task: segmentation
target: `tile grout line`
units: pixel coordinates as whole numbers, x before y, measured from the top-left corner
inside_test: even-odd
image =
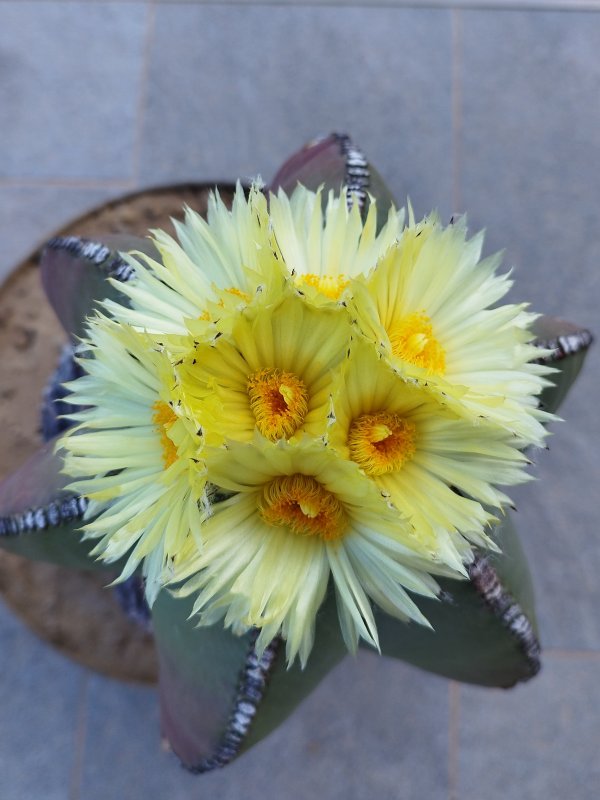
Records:
[[[87,714],[89,674],[86,670],[83,675],[80,689],[74,747],[74,756],[69,789],[68,800],[80,800],[83,774],[83,767],[87,729]]]
[[[448,741],[448,763],[447,767],[448,789],[448,800],[458,800],[459,757],[460,743],[459,734],[461,691],[460,684],[456,681],[452,680],[448,684],[449,706]]]
[[[81,189],[88,190],[92,189],[123,190],[130,190],[135,188],[135,182],[132,180],[98,180],[72,179],[56,177],[48,178],[4,178],[0,177],[0,189],[7,188],[22,189],[56,188],[74,190]]]
[[[452,141],[452,213],[460,213],[462,206],[462,193],[461,189],[462,165],[463,96],[462,91],[462,48],[463,44],[462,29],[462,15],[460,10],[452,9],[451,15],[452,60],[451,71],[452,78],[451,89]]]
[[[139,185],[140,178],[145,117],[148,95],[150,64],[155,31],[156,3],[152,0],[147,3],[146,11],[147,15],[145,29],[140,79],[136,117],[136,126],[133,156],[133,180],[135,184]]]
[[[591,660],[592,661],[600,660],[600,651],[594,650],[581,650],[571,649],[549,648],[543,648],[543,656],[548,656],[558,658],[562,658],[585,661]]]
[[[425,10],[437,10],[462,9],[486,11],[518,11],[596,12],[600,11],[600,0],[373,0],[369,2],[365,0],[155,0],[156,4],[171,6],[197,6],[247,8],[262,7],[280,7],[289,8],[318,7],[327,8],[336,7],[365,9],[379,8]],[[148,0],[87,0],[99,5],[103,4],[142,5]],[[27,0],[40,6],[47,3],[74,4],[81,3],[83,0]],[[14,3],[16,0],[0,0],[0,5]]]

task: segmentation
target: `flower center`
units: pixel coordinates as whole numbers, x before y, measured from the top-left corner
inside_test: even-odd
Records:
[[[297,275],[296,281],[297,285],[307,285],[316,289],[327,297],[333,300],[338,299],[341,294],[349,284],[349,280],[347,280],[343,274],[333,275],[321,275],[311,274]]]
[[[171,466],[177,459],[177,449],[175,445],[168,435],[168,431],[177,420],[177,416],[169,405],[161,401],[156,401],[153,406],[154,412],[152,419],[160,436],[163,453],[163,461],[165,469]]]
[[[300,474],[275,478],[264,489],[259,511],[264,521],[271,525],[288,527],[295,534],[310,536],[316,536],[327,542],[341,538],[347,529],[347,517],[342,503],[330,492],[312,477]]]
[[[247,390],[258,429],[270,441],[291,437],[302,424],[308,411],[308,393],[304,382],[296,375],[275,368],[262,370],[249,376],[247,383]]]
[[[379,413],[373,415],[365,414],[354,420],[350,428],[347,442],[351,459],[355,462],[369,475],[378,475],[399,470],[405,462],[415,454],[416,429],[414,424],[393,413]]]
[[[415,312],[392,323],[388,332],[393,354],[402,359],[425,369],[431,373],[441,375],[445,374],[445,354],[444,350],[433,334],[431,322],[428,316],[421,312]]]

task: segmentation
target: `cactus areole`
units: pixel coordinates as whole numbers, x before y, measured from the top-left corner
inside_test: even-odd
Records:
[[[198,773],[223,766],[272,731],[346,654],[363,646],[453,679],[504,688],[534,676],[541,665],[529,573],[508,509],[510,487],[531,478],[529,452],[544,445],[548,424],[578,373],[592,338],[589,332],[502,301],[511,284],[497,257],[481,258],[483,235],[468,236],[463,218],[445,226],[435,213],[421,220],[398,207],[368,160],[349,137],[335,134],[307,145],[283,165],[269,186],[238,184],[229,208],[214,191],[205,220],[187,207],[172,236],[158,229],[145,240],[91,241],[68,236],[52,239],[43,251],[40,273],[49,299],[71,340],[44,395],[42,427],[46,442],[38,455],[0,485],[0,544],[18,553],[73,566],[117,571],[124,610],[153,631],[160,665],[162,731],[185,766]]]

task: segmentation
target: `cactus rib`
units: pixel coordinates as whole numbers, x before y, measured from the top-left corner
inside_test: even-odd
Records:
[[[118,254],[113,252],[109,247],[100,242],[74,236],[59,236],[47,241],[46,248],[50,250],[65,251],[76,257],[84,259],[101,268],[107,277],[123,282],[131,280],[135,273],[134,269]]]
[[[30,509],[0,518],[0,537],[18,536],[22,534],[42,532],[56,527],[66,522],[70,522],[82,519],[87,508],[88,504],[87,498],[80,496],[71,496],[64,499],[52,501],[46,505]]]
[[[593,342],[593,335],[588,329],[580,329],[573,332],[561,335],[545,340],[539,339],[535,341],[535,345],[540,348],[551,350],[551,353],[537,360],[541,363],[552,363],[558,361],[586,350],[590,347]]]
[[[280,651],[282,641],[280,637],[274,638],[259,658],[255,646],[259,631],[254,629],[250,635],[250,646],[240,676],[239,684],[229,719],[221,741],[212,755],[202,760],[198,765],[187,767],[191,772],[200,774],[226,766],[237,756],[248,734]]]
[[[341,152],[345,159],[344,183],[347,188],[347,203],[350,210],[355,200],[361,213],[366,203],[368,189],[370,185],[370,173],[368,161],[360,149],[354,144],[349,136],[345,134],[333,134],[339,145]]]
[[[476,556],[468,568],[469,578],[476,591],[485,603],[509,632],[517,641],[530,667],[530,674],[525,679],[533,677],[538,673],[541,667],[540,657],[541,647],[529,619],[519,604],[503,586],[496,571],[484,557]]]

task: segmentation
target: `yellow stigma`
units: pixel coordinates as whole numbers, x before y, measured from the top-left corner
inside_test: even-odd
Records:
[[[308,394],[305,384],[296,375],[273,368],[261,370],[249,376],[247,383],[247,387],[251,408],[254,414],[259,431],[270,441],[291,437],[303,423],[308,410]]]
[[[225,292],[235,297],[242,299],[247,302],[251,301],[250,300],[250,295],[246,292],[243,291],[236,287],[229,287],[225,289]]]
[[[393,354],[402,359],[425,369],[430,373],[441,375],[445,374],[445,354],[444,350],[433,334],[431,322],[428,316],[421,312],[416,312],[393,322],[388,331]]]
[[[355,462],[369,475],[375,476],[398,470],[415,454],[416,429],[414,424],[393,413],[379,413],[373,415],[365,414],[354,420],[350,428],[347,442],[351,459]]]
[[[342,538],[348,526],[348,520],[342,504],[336,497],[312,477],[300,474],[275,478],[264,488],[259,510],[264,521],[271,525],[288,528],[295,534],[318,537],[327,542]]]
[[[349,280],[347,280],[343,274],[333,275],[327,275],[305,274],[297,276],[296,281],[298,286],[307,285],[313,287],[330,299],[334,300],[338,299],[341,294],[349,284]]]
[[[242,299],[247,303],[250,301],[250,295],[236,287],[229,287],[222,290],[225,294]],[[204,310],[198,318],[201,321],[211,321],[212,319],[211,312],[208,310]],[[225,300],[222,295],[221,297],[215,305],[213,304],[212,312],[215,313],[217,307],[221,309],[225,308]]]
[[[163,453],[163,461],[165,469],[171,466],[177,459],[177,449],[175,445],[168,435],[168,431],[172,425],[176,422],[177,416],[169,405],[160,401],[156,401],[153,406],[155,412],[152,419],[160,436]]]

